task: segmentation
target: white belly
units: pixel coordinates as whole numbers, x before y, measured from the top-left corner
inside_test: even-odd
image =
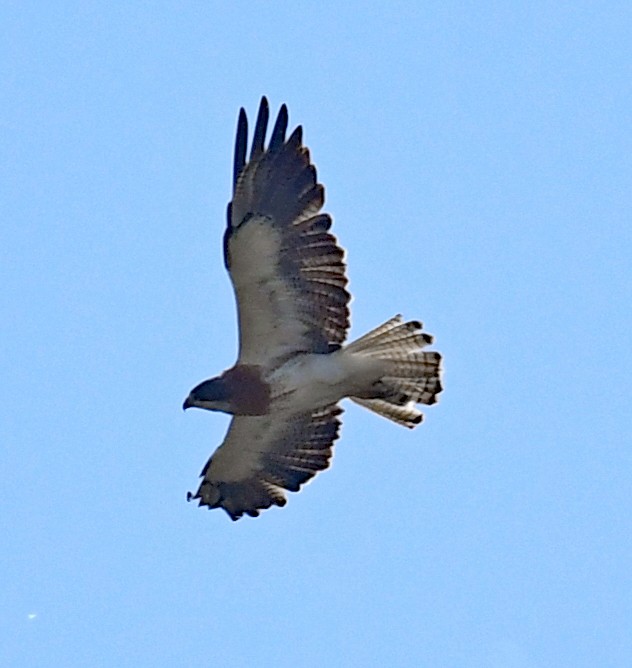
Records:
[[[271,374],[269,380],[272,386],[272,400],[278,399],[285,400],[292,404],[292,409],[298,411],[309,411],[319,407],[336,403],[345,397],[359,393],[380,378],[382,370],[380,361],[347,353],[343,349],[331,354],[304,354],[293,358]]]

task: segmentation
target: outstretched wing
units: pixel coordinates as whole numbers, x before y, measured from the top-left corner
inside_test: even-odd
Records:
[[[274,505],[283,506],[286,502],[284,490],[296,491],[319,471],[327,468],[331,459],[333,442],[338,438],[340,423],[338,417],[343,411],[336,405],[332,405],[310,413],[291,416],[277,410],[266,416],[234,416],[223,443],[210,458],[201,473],[203,479],[195,495],[189,494],[189,500],[198,498],[200,506],[206,505],[210,508],[222,507],[234,521],[246,514],[256,518],[260,511]]]
[[[240,339],[239,363],[270,366],[299,352],[326,352],[344,341],[349,324],[347,281],[342,250],[329,230],[332,222],[330,216],[319,212],[324,202],[324,187],[317,183],[316,169],[311,163],[308,149],[302,145],[302,127],[297,127],[286,141],[288,114],[285,105],[281,107],[267,147],[265,143],[269,113],[268,102],[264,96],[259,109],[249,158],[246,162],[248,126],[244,109],[240,110],[235,148],[233,198],[228,207],[228,222],[224,240],[224,259],[236,293]]]

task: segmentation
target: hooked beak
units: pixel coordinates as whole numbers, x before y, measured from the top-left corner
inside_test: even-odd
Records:
[[[191,400],[190,394],[185,400],[182,407],[184,411],[186,409],[194,406],[194,404]]]

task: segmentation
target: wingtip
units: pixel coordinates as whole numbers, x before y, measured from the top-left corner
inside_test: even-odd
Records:
[[[271,152],[279,151],[285,142],[285,137],[289,120],[287,107],[284,103],[280,109],[271,135],[268,150]]]
[[[255,127],[253,139],[251,147],[250,156],[251,160],[258,158],[263,153],[269,117],[269,107],[267,98],[263,95],[259,108],[255,123]]]
[[[265,119],[265,125],[267,125],[268,120],[269,116],[270,106],[267,98],[264,94],[261,98],[259,107],[258,112],[258,116],[256,125],[260,123],[262,119]]]
[[[248,125],[246,110],[242,107],[239,112],[235,144],[233,168],[233,191],[234,193],[238,178],[245,164],[247,147]]]
[[[303,129],[302,125],[298,125],[293,131],[286,143],[293,146],[297,148],[302,146],[303,133]]]

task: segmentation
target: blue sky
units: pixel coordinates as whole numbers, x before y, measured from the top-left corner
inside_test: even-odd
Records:
[[[21,667],[325,666],[415,666],[482,668],[625,667],[632,657],[631,509],[632,154],[632,8],[625,2],[230,3],[7,2],[0,9],[0,314],[2,326],[0,428],[2,487],[0,664]],[[445,393],[413,433],[349,404],[332,466],[281,508],[233,524],[222,511],[206,512],[184,501],[209,453],[222,441],[228,417],[180,408],[193,384],[232,365],[236,350],[235,301],[221,261],[221,238],[230,186],[231,154],[238,107],[254,115],[262,93],[274,109],[287,102],[292,126],[302,123],[340,241],[348,249],[353,337],[399,312],[424,321],[445,359]]]

